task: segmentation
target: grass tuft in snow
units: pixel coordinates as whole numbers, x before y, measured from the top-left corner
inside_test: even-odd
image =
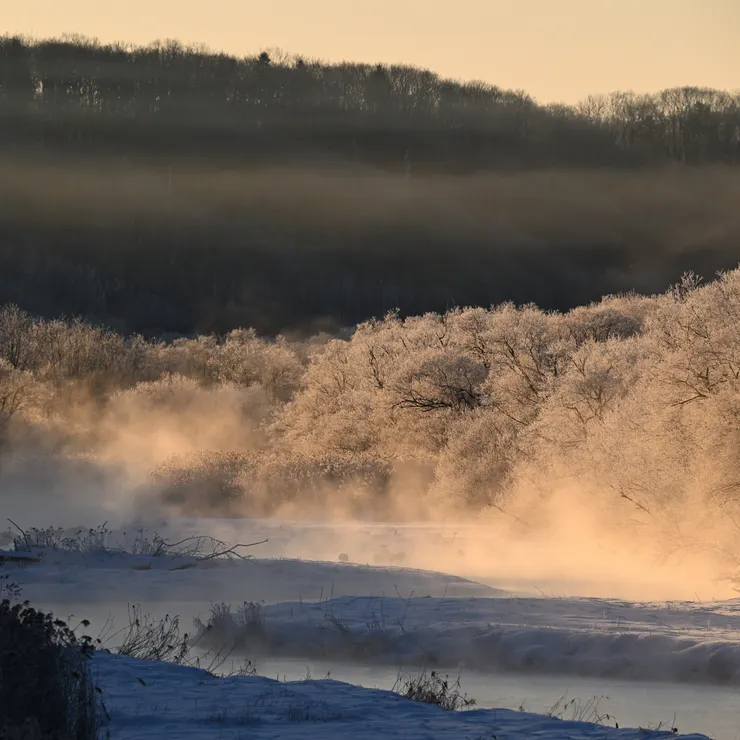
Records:
[[[601,711],[600,706],[603,700],[609,697],[595,696],[587,700],[576,698],[568,699],[566,693],[546,712],[546,716],[563,720],[583,722],[608,726],[613,723],[618,727],[615,718],[609,714]]]
[[[179,617],[166,615],[160,619],[155,619],[142,613],[140,606],[135,605],[129,608],[129,625],[112,634],[107,634],[97,641],[109,643],[118,637],[123,636],[121,643],[115,650],[118,654],[142,660],[151,660],[199,668],[212,676],[227,677],[256,675],[256,668],[247,658],[232,659],[233,647],[225,647],[220,650],[207,650],[198,655],[193,654],[193,648],[198,647],[198,639],[192,639],[188,633],[181,634]],[[231,657],[230,667],[226,667]]]
[[[447,675],[443,676],[435,671],[428,672],[424,670],[416,676],[407,676],[399,675],[392,689],[396,693],[405,698],[419,702],[438,706],[448,711],[455,711],[473,707],[476,703],[475,699],[469,697],[461,691],[460,676],[452,683]]]
[[[71,532],[60,527],[52,527],[40,528],[34,527],[24,530],[14,523],[20,534],[12,540],[15,550],[19,552],[48,549],[85,553],[98,553],[107,551],[111,549],[112,533],[106,522],[101,525],[86,530],[81,528]]]
[[[197,633],[194,645],[202,642],[212,645],[216,645],[219,652],[225,649],[243,651],[251,647],[257,647],[264,646],[268,639],[266,628],[263,603],[246,601],[233,614],[231,605],[224,603],[214,604],[211,609],[211,614],[206,624],[196,618],[194,623]]]
[[[180,635],[178,616],[172,618],[167,615],[162,619],[154,620],[146,615],[142,615],[140,606],[132,606],[129,610],[129,625],[124,630],[124,638],[117,652],[122,655],[147,660],[154,660],[178,664],[184,664],[189,654],[188,633]]]
[[[231,711],[228,709],[219,709],[209,720],[210,723],[220,725],[224,727],[234,727],[250,725],[256,723],[255,716],[251,709],[247,708],[239,711]]]
[[[247,560],[252,556],[244,553],[245,549],[264,544],[267,540],[257,542],[233,544],[210,536],[194,534],[175,542],[170,542],[157,533],[152,533],[141,527],[132,533],[124,532],[115,533],[109,529],[106,522],[96,527],[89,528],[67,529],[51,526],[44,528],[33,527],[25,530],[9,519],[16,533],[13,537],[10,529],[3,535],[2,542],[12,541],[15,553],[42,554],[48,550],[73,553],[92,554],[130,554],[149,558],[174,557],[190,559],[194,562],[181,564],[180,568],[192,567],[198,563],[213,560]]]

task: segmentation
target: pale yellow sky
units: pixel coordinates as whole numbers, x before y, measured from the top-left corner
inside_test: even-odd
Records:
[[[202,43],[240,56],[275,47],[314,58],[368,62],[407,63],[432,69],[444,76],[484,80],[501,86],[525,89],[543,103],[555,100],[574,102],[587,94],[630,89],[641,92],[683,85],[709,86],[726,89],[740,89],[740,0],[361,0],[119,0],[23,0],[5,3],[0,19],[0,33],[19,33],[40,37],[76,32],[106,41],[118,40],[139,43],[168,38]]]

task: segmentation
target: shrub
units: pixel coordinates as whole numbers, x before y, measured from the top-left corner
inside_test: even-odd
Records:
[[[8,574],[0,576],[0,598],[7,599],[11,601],[17,601],[20,597],[21,593],[21,589],[19,585],[13,581],[10,580],[10,576]]]
[[[0,737],[28,740],[94,740],[98,735],[96,692],[91,679],[88,662],[94,648],[89,637],[78,638],[66,623],[31,607],[28,602],[14,604],[4,599],[0,604]]]

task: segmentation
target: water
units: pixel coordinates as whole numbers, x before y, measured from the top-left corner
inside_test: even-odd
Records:
[[[682,733],[700,732],[718,740],[740,740],[740,688],[661,682],[632,682],[610,679],[538,674],[488,673],[464,670],[460,676],[461,690],[476,701],[476,708],[503,708],[541,713],[547,712],[560,701],[566,719],[584,719],[572,713],[595,697],[599,697],[598,714],[612,716],[611,727],[617,721],[621,727],[676,728]],[[285,658],[257,658],[256,667],[259,675],[282,680],[320,679],[326,677],[370,688],[391,689],[399,676],[399,667]],[[128,623],[128,603],[93,602],[82,604],[37,604],[42,608],[50,609],[62,617],[74,616],[69,622],[74,626],[84,617],[92,622],[86,633],[95,637],[110,619],[118,630]],[[181,632],[190,631],[191,617],[199,613],[205,619],[209,612],[208,603],[195,601],[152,605],[146,612],[156,619],[167,613],[189,615],[181,624]],[[107,647],[114,648],[121,638],[114,630]],[[442,670],[454,681],[458,675],[458,669]],[[562,705],[576,699],[576,709]],[[227,672],[231,666],[228,661],[222,668]],[[407,674],[414,674],[417,669],[410,669]]]
[[[634,727],[671,729],[676,726],[681,733],[701,732],[716,740],[740,740],[740,689],[673,683],[638,683],[608,679],[579,678],[574,676],[519,674],[497,674],[463,671],[460,677],[461,690],[476,701],[476,708],[503,708],[543,713],[548,711],[560,700],[564,703],[576,698],[576,707],[598,696],[598,714],[608,714],[614,719],[606,722],[613,727],[615,719],[621,727]],[[391,689],[400,672],[394,667],[282,659],[262,659],[257,661],[257,671],[261,675],[282,680],[318,679],[327,677],[370,688]],[[580,719],[573,708],[565,707],[565,719]],[[444,671],[454,680],[458,677],[458,670]]]
[[[560,701],[566,719],[584,719],[572,713],[595,697],[599,698],[598,714],[612,716],[611,727],[617,721],[621,727],[676,728],[682,733],[700,732],[718,740],[740,740],[740,688],[663,682],[633,682],[610,679],[538,674],[488,673],[464,670],[460,676],[461,690],[476,701],[476,708],[503,708],[541,713],[547,712]],[[370,688],[391,689],[399,676],[399,667],[286,658],[257,658],[256,667],[259,675],[282,680],[320,679],[326,677]],[[69,622],[74,626],[84,617],[92,622],[86,633],[95,637],[110,619],[118,630],[128,623],[128,603],[93,602],[82,604],[37,604],[42,608],[50,609],[63,618],[75,615]],[[189,615],[181,624],[181,632],[191,631],[191,616],[198,614],[207,619],[210,604],[193,601],[153,605],[145,611],[154,618],[161,618],[165,613]],[[109,629],[108,648],[114,648],[122,637]],[[454,681],[458,675],[458,668],[443,671]],[[572,699],[576,699],[576,709],[562,705]],[[222,669],[228,671],[231,664],[227,662]],[[408,674],[413,674],[418,669],[409,669]]]

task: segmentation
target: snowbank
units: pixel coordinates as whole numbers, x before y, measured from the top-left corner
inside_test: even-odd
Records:
[[[199,646],[218,649],[233,645],[252,656],[262,654],[414,665],[462,666],[485,671],[523,671],[642,680],[678,681],[740,685],[740,601],[698,606],[694,604],[643,604],[595,599],[445,598],[393,598],[348,597],[316,603],[294,602],[266,606],[257,615],[253,609],[216,619],[197,638]]]
[[[41,564],[13,571],[13,579],[22,586],[25,599],[52,604],[111,603],[142,602],[150,606],[155,603],[184,602],[199,603],[206,607],[217,601],[242,601],[246,598],[267,603],[298,600],[310,601],[342,596],[412,594],[420,596],[492,597],[505,596],[507,592],[452,575],[412,569],[284,559],[216,560],[201,561],[183,556],[165,556],[155,557],[116,552],[80,553],[47,550],[41,553]]]
[[[214,678],[197,669],[98,653],[94,659],[94,674],[109,716],[108,729],[111,737],[124,737],[128,740],[159,740],[164,737],[185,740],[235,740],[242,737],[326,740],[375,740],[379,738],[413,740],[482,740],[494,737],[498,740],[562,739],[577,740],[656,740],[660,738],[681,737],[685,740],[708,740],[702,735],[675,736],[668,732],[606,728],[600,725],[567,721],[507,710],[490,710],[447,712],[436,707],[407,700],[389,692],[361,688],[333,681],[308,681],[284,683],[260,677]]]

